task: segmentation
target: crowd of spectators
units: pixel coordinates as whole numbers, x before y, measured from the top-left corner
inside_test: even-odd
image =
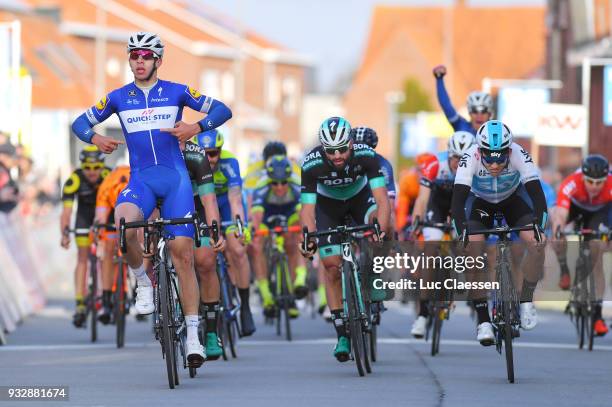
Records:
[[[55,204],[59,203],[59,181],[46,174],[37,173],[34,169],[33,161],[23,145],[11,143],[9,135],[0,131],[0,213],[9,214],[16,210],[23,216],[31,216],[35,218],[49,212]]]

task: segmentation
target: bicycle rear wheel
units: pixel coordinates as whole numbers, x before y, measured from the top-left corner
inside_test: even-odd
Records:
[[[503,327],[502,325],[503,333],[502,332],[504,344],[508,381],[513,384],[515,379],[514,374],[513,352],[512,339],[512,335],[511,312],[510,308],[511,304],[509,301],[502,301],[503,317]]]
[[[289,309],[291,305],[290,300],[291,295],[289,291],[288,282],[287,280],[288,276],[288,266],[285,260],[279,267],[280,276],[281,280],[281,296],[283,299],[283,308],[285,331],[285,336],[288,342],[292,340],[291,324],[290,321]]]
[[[91,342],[97,342],[97,297],[98,287],[97,264],[97,260],[94,256],[90,256],[90,278],[91,280],[90,287],[89,310],[91,322],[90,331]]]
[[[124,346],[125,338],[125,330],[126,316],[125,312],[126,308],[126,298],[125,281],[126,277],[125,270],[125,266],[123,260],[119,258],[117,269],[117,278],[115,286],[114,300],[114,309],[116,329],[116,342],[117,348],[121,348]]]
[[[165,264],[163,262],[158,266],[160,267],[158,277],[158,288],[160,295],[160,299],[159,303],[160,309],[160,313],[159,317],[161,326],[160,334],[160,338],[163,354],[166,364],[169,388],[174,389],[175,385],[174,369],[175,357],[174,352],[173,335],[171,327],[173,323],[171,319],[169,299],[168,275]]]
[[[434,318],[433,325],[432,341],[431,352],[431,356],[434,356],[439,353],[439,347],[443,320],[441,315],[442,309],[435,305],[434,309],[434,313],[433,318]]]

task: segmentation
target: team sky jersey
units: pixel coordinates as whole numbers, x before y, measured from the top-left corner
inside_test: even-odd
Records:
[[[197,195],[203,196],[203,195],[215,193],[215,185],[213,181],[213,173],[207,156],[202,148],[193,142],[187,141],[183,153],[184,159],[192,186],[194,196]]]
[[[109,167],[104,167],[101,172],[101,175],[98,181],[94,184],[90,183],[84,175],[82,169],[75,170],[64,184],[62,191],[62,199],[64,207],[72,207],[75,197],[77,198],[79,210],[86,208],[95,209],[97,192],[104,179],[111,171]]]
[[[96,201],[96,207],[101,208],[114,209],[115,207],[117,198],[122,189],[126,186],[129,181],[130,175],[130,166],[118,166],[108,175],[100,185],[98,189]]]
[[[446,192],[451,192],[455,181],[455,175],[451,170],[449,166],[448,151],[440,153],[436,156],[427,157],[420,165],[420,171],[422,175],[420,179],[420,184],[431,189],[437,189]]]
[[[445,87],[443,78],[441,77],[436,79],[437,94],[439,103],[447,119],[455,131],[467,131],[474,135],[475,135],[476,131],[468,121],[457,113],[451,102]]]
[[[525,184],[530,181],[539,179],[539,174],[538,170],[529,154],[519,144],[513,143],[511,146],[510,158],[508,163],[498,176],[493,177],[482,163],[479,151],[477,145],[472,146],[461,158],[455,179],[455,184],[461,184],[469,186],[474,194],[484,200],[491,203],[498,203],[509,197],[518,187],[520,183]]]
[[[164,128],[173,128],[176,122],[181,120],[184,106],[207,114],[213,102],[212,98],[202,95],[197,91],[185,85],[162,80],[158,80],[150,89],[142,89],[136,86],[133,82],[111,92],[100,100],[96,105],[87,110],[86,115],[89,123],[93,126],[105,120],[114,113],[118,115],[126,141],[132,170],[142,170],[154,165],[161,165],[171,168],[184,168],[184,164],[177,138],[166,132],[159,131]]]
[[[302,204],[315,204],[317,194],[336,200],[347,200],[357,195],[369,182],[371,189],[385,187],[385,179],[375,152],[367,145],[353,143],[350,156],[344,168],[338,169],[326,158],[323,147],[319,146],[311,150],[306,156],[302,164],[301,199]]]
[[[388,160],[376,152],[377,159],[378,158],[385,181],[385,183],[388,193],[388,197],[391,199],[395,199],[396,195],[396,191],[394,179],[393,174],[393,170],[392,166]]]
[[[562,208],[569,209],[571,204],[587,211],[594,212],[600,209],[612,201],[612,175],[609,174],[605,183],[600,193],[594,197],[589,197],[585,187],[584,176],[580,170],[567,177],[559,186],[559,193],[557,199],[557,205]]]

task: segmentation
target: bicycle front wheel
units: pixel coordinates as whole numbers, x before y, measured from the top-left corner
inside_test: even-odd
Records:
[[[502,301],[503,317],[503,333],[502,333],[504,344],[506,362],[507,372],[507,378],[510,383],[514,383],[515,378],[514,377],[513,349],[512,342],[512,335],[511,312],[510,308],[511,304],[509,301]]]
[[[361,323],[358,311],[358,307],[357,296],[350,266],[346,262],[343,267],[343,271],[346,285],[346,289],[345,294],[348,305],[348,318],[350,333],[351,349],[357,368],[359,376],[364,376],[366,372],[365,367],[365,362],[363,353],[364,347],[363,337],[361,327]]]
[[[434,316],[432,337],[431,356],[434,356],[439,353],[439,346],[440,342],[442,325],[443,321],[442,315],[439,314],[444,311],[442,309],[436,306],[434,309]]]
[[[90,276],[91,282],[90,287],[89,310],[91,322],[90,329],[91,338],[91,342],[97,342],[97,294],[98,290],[97,259],[94,257],[90,257]]]
[[[169,386],[172,390],[175,387],[174,366],[175,361],[172,326],[173,322],[171,318],[170,307],[169,288],[168,273],[163,262],[160,266],[158,277],[158,286],[160,302],[159,301],[160,311],[159,319],[161,326],[160,338],[164,359],[165,359]]]
[[[117,348],[121,348],[124,346],[125,336],[125,329],[126,317],[125,313],[126,307],[126,298],[125,281],[126,277],[125,270],[125,264],[120,257],[117,267],[117,277],[115,287],[114,300],[114,309],[116,329],[116,342]]]

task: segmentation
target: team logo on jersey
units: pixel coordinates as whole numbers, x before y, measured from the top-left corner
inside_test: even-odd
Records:
[[[193,99],[198,100],[202,96],[197,90],[190,87],[186,87],[188,88],[186,90]]]
[[[100,113],[104,110],[107,105],[108,101],[108,97],[106,96],[102,97],[95,106],[96,110]]]
[[[203,139],[203,143],[207,145],[212,141],[211,137],[209,136],[204,136]]]
[[[128,92],[128,96],[132,97],[136,97],[136,94],[135,90],[131,89],[133,90],[129,90]]]

